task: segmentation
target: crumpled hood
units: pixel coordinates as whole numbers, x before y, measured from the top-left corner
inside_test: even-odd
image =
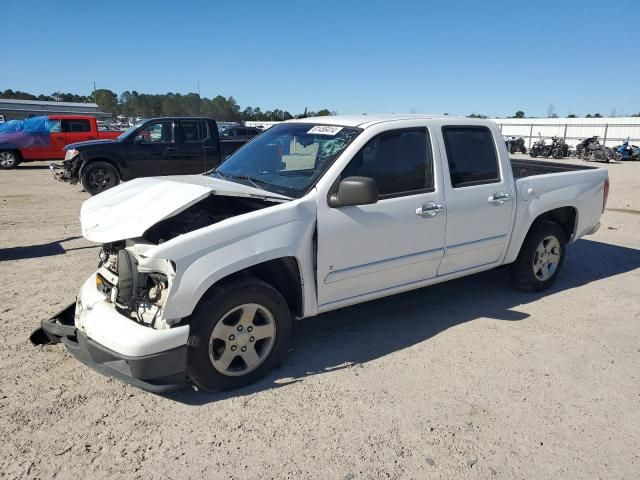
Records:
[[[126,182],[86,200],[82,205],[80,215],[82,235],[92,242],[104,243],[140,237],[149,228],[158,222],[182,211],[208,195],[216,195],[267,198],[280,203],[291,198],[256,188],[204,175],[175,176],[142,178]]]

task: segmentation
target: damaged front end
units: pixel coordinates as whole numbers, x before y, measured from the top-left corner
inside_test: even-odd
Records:
[[[95,276],[96,288],[103,295],[113,304],[118,312],[132,320],[155,329],[162,329],[169,328],[178,321],[167,321],[162,315],[169,291],[175,277],[175,265],[170,261],[162,259],[148,258],[135,252],[137,244],[131,241],[116,242],[104,244],[100,252],[98,269]]]
[[[35,345],[63,343],[69,352],[83,363],[103,374],[117,378],[149,391],[162,392],[182,387],[185,383],[186,355],[186,345],[189,327],[185,325],[177,326],[178,320],[171,322],[163,318],[164,307],[175,275],[175,267],[171,261],[147,258],[134,251],[139,245],[131,241],[104,244],[100,252],[98,269],[83,285],[75,303],[41,323],[41,327],[32,333],[30,340]]]
[[[102,244],[97,270],[84,282],[74,303],[52,317],[41,322],[41,327],[32,334],[31,340],[35,345],[63,343],[70,353],[95,370],[151,391],[159,392],[181,387],[186,383],[186,363],[190,313],[174,307],[181,302],[174,300],[181,292],[182,279],[196,250],[183,247],[187,244],[194,248],[194,240],[202,237],[198,233],[220,222],[289,201],[286,197],[260,195],[256,189],[200,176],[184,177],[145,178],[131,181],[84,202],[81,211],[81,227],[84,238]],[[212,244],[206,243],[201,248],[210,248]]]
[[[70,149],[66,151],[64,162],[60,163],[50,163],[49,168],[55,180],[68,182],[72,184],[75,184],[79,182],[79,171],[81,166],[82,160],[80,153],[74,149]]]

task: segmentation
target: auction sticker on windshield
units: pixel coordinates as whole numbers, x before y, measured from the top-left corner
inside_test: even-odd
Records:
[[[331,126],[315,126],[306,133],[313,134],[328,135],[333,136],[342,130],[343,127]]]

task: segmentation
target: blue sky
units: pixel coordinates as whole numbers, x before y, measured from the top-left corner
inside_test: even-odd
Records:
[[[275,0],[181,1],[46,1],[1,0],[3,46],[0,50],[0,91],[7,88],[49,94],[57,90],[88,95],[95,80],[98,88],[156,93],[196,91],[199,80],[202,96],[233,95],[242,107],[282,108],[294,113],[325,108],[344,113],[398,112],[509,115],[520,109],[528,115],[546,116],[550,103],[561,116],[572,113],[630,114],[640,112],[640,1],[470,1],[357,1],[349,0],[281,1]]]

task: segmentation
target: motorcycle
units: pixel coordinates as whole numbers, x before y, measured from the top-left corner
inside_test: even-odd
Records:
[[[512,137],[506,140],[506,145],[509,152],[513,154],[519,152],[526,154],[526,148],[524,138],[520,137],[518,138]]]
[[[531,148],[529,153],[532,158],[540,157],[548,157],[551,152],[550,145],[546,144],[544,139],[540,138],[541,139],[537,140]]]
[[[593,161],[609,163],[612,160],[620,160],[623,156],[614,149],[600,144],[597,135],[586,139],[576,146],[579,154],[579,157],[586,161]]]
[[[624,143],[613,148],[617,153],[621,155],[621,160],[640,160],[640,147],[633,145],[629,145],[629,138]]]
[[[552,139],[552,144],[550,148],[551,156],[555,159],[560,159],[569,156],[569,147],[563,139],[554,136]]]
[[[576,147],[576,156],[586,161],[590,154],[589,152],[590,148],[599,144],[598,136],[594,136],[585,139],[579,143]]]

